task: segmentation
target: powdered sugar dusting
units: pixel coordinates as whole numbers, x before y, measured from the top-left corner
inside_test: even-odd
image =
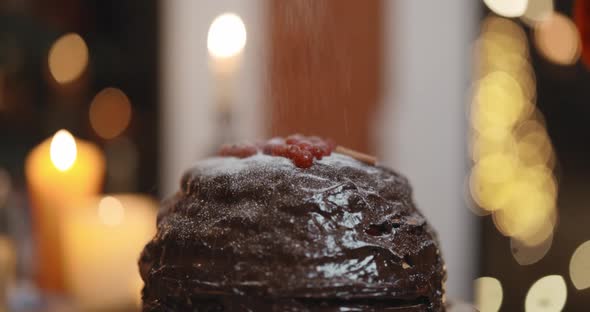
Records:
[[[229,175],[227,174],[234,175],[250,169],[253,166],[271,169],[295,170],[296,168],[290,160],[286,158],[266,155],[261,153],[258,153],[250,157],[245,158],[229,157],[215,157],[206,159],[199,162],[195,166],[200,174],[208,176]]]
[[[199,174],[207,176],[234,175],[242,173],[254,167],[264,170],[274,170],[291,171],[304,174],[307,169],[298,168],[288,158],[267,155],[262,153],[258,153],[247,158],[227,157],[213,157],[198,162],[195,166],[193,170],[197,170]],[[368,174],[374,174],[378,173],[380,169],[374,166],[368,165],[349,156],[337,153],[333,153],[329,156],[324,157],[320,160],[315,160],[314,163],[330,166],[339,167],[352,167],[356,169],[364,171]]]

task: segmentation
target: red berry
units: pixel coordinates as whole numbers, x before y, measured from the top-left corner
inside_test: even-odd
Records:
[[[232,145],[227,144],[223,144],[220,148],[218,152],[219,155],[222,156],[231,156]]]
[[[321,146],[315,145],[310,149],[310,151],[313,156],[319,160],[321,160],[324,155],[324,151]]]
[[[270,151],[270,155],[275,156],[280,156],[285,157],[287,156],[287,152],[288,150],[286,145],[273,145]]]
[[[241,144],[231,144],[233,145],[224,144],[220,149],[218,154],[222,156],[231,156],[241,158],[245,158],[253,155],[257,153],[257,149],[255,145],[248,143],[243,143]]]
[[[251,144],[243,144],[245,145],[238,146],[237,157],[244,158],[249,157],[255,155],[258,151],[255,145]]]
[[[293,158],[292,159],[294,163],[297,167],[304,168],[308,168],[312,166],[313,162],[313,156],[310,152],[306,151],[302,151]]]
[[[301,149],[298,146],[294,145],[290,145],[288,148],[287,152],[287,156],[292,159],[296,157],[301,153]]]
[[[310,150],[312,149],[312,145],[309,143],[305,141],[301,141],[296,144],[301,150],[311,151]]]
[[[219,154],[223,156],[231,156],[243,158],[256,154],[260,150],[265,154],[275,156],[289,158],[297,167],[304,168],[312,167],[314,159],[320,160],[325,156],[329,156],[336,145],[332,140],[324,140],[318,137],[306,137],[299,134],[289,136],[285,139],[276,137],[270,140],[265,143],[257,142],[253,144],[248,143],[233,145],[223,145],[220,149]]]
[[[278,145],[274,144],[267,143],[262,147],[262,151],[264,154],[271,155],[272,153],[272,149]]]

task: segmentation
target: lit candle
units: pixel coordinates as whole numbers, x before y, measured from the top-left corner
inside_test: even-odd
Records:
[[[210,63],[214,78],[216,92],[215,97],[217,124],[221,123],[222,127],[217,132],[219,141],[232,140],[231,118],[233,89],[234,80],[241,61],[242,53],[246,43],[246,29],[242,20],[238,15],[231,13],[224,13],[215,18],[211,24],[208,32],[207,45],[210,57]]]
[[[158,202],[145,196],[126,194],[91,199],[73,209],[64,217],[62,231],[66,281],[71,294],[81,310],[105,309],[130,306],[138,303],[142,284],[137,264],[142,249],[155,233]]]
[[[100,190],[105,168],[105,162],[101,152],[94,144],[74,138],[67,130],[60,130],[51,138],[46,140],[32,150],[26,160],[25,169],[32,207],[33,228],[36,245],[37,281],[42,289],[57,291],[65,291],[63,276],[63,264],[60,239],[58,230],[61,225],[61,220],[68,207],[86,197],[98,194]]]

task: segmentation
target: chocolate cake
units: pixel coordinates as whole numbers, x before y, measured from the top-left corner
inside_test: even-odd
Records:
[[[139,262],[141,275],[145,283],[143,291],[143,311],[444,311],[444,285],[446,274],[435,234],[413,203],[411,189],[406,178],[387,168],[361,161],[347,155],[332,151],[335,145],[318,139],[298,136],[286,139],[274,139],[264,144],[223,146],[219,156],[200,161],[183,176],[179,190],[173,198],[164,203],[158,217],[158,231],[154,239],[146,245]]]

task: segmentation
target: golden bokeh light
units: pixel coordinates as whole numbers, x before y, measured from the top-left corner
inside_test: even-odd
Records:
[[[476,67],[477,71],[476,76],[480,77],[488,73],[495,71],[502,71],[514,76],[521,76],[523,72],[529,71],[531,65],[521,51],[510,51],[513,50],[522,50],[516,47],[522,46],[520,44],[516,44],[517,41],[508,41],[506,45],[503,45],[496,41],[491,40],[508,36],[499,34],[493,36],[494,38],[490,35],[481,38],[476,47],[478,49],[478,62]]]
[[[478,161],[473,168],[473,171],[479,183],[499,183],[507,181],[513,177],[516,171],[518,163],[516,158],[509,154],[505,153],[496,153],[487,155]]]
[[[507,135],[496,135],[491,131],[486,132],[476,133],[471,143],[470,150],[473,162],[476,162],[488,156],[495,154],[517,155],[517,148],[516,141],[509,131],[506,131]]]
[[[590,241],[586,241],[577,248],[573,254],[570,261],[569,270],[570,277],[574,286],[579,290],[590,288]]]
[[[501,17],[492,14],[485,17],[481,24],[481,31],[482,35],[486,35],[489,33],[500,33],[508,35],[511,37],[516,38],[521,42],[525,43],[526,39],[526,35],[522,27],[512,20],[507,18]]]
[[[581,40],[576,26],[570,18],[562,14],[554,12],[549,18],[541,23],[536,24],[534,30],[534,37],[535,43],[539,51],[547,60],[560,65],[570,65],[576,63],[581,53]]]
[[[503,290],[500,281],[492,277],[480,277],[474,281],[474,296],[475,304],[479,311],[484,312],[495,312],[499,311],[502,304],[503,298]]]
[[[521,16],[521,20],[530,26],[534,26],[538,23],[543,22],[550,18],[554,10],[553,0],[529,0],[525,13]]]
[[[535,187],[538,191],[546,193],[549,196],[554,199],[557,197],[557,182],[555,177],[552,171],[549,167],[543,166],[534,166],[530,167],[520,167],[518,173],[519,179],[524,182]]]
[[[510,136],[512,136],[512,128],[484,125],[486,124],[475,125],[475,120],[474,122],[473,130],[477,134],[478,138],[483,138],[496,141],[505,140],[511,140]]]
[[[566,284],[562,276],[558,275],[549,275],[540,279],[533,284],[526,295],[525,304],[525,312],[553,312],[562,311],[565,305],[567,298],[567,289]]]
[[[528,244],[524,241],[513,237],[511,238],[510,243],[511,252],[515,260],[521,265],[530,265],[535,263],[541,260],[549,251],[552,245],[553,239],[553,231],[549,230],[539,235],[540,237],[546,235],[548,232],[548,236],[537,244],[533,245]]]
[[[115,226],[120,224],[123,220],[125,215],[125,211],[123,206],[120,200],[112,196],[106,196],[100,200],[98,207],[98,215],[102,223],[109,226]]]
[[[71,133],[64,129],[63,129],[56,132],[51,141],[50,146],[50,157],[51,161],[55,168],[61,171],[66,171],[72,167],[76,160],[77,154],[77,148],[75,140]]]
[[[469,181],[469,187],[472,198],[482,209],[490,212],[498,209],[502,206],[503,198],[499,195],[504,187],[505,186],[501,184],[491,183],[486,183],[478,180],[477,173],[472,169]]]
[[[88,64],[88,49],[86,44],[82,37],[74,33],[68,33],[57,39],[50,48],[48,56],[48,64],[49,70],[53,78],[59,83],[63,84],[71,82],[78,78],[84,71]]]
[[[116,88],[109,87],[104,89],[97,94],[90,105],[89,114],[90,123],[95,132],[101,137],[105,139],[111,139],[117,137],[126,129],[130,122],[132,113],[131,104],[124,92]]]
[[[240,53],[245,48],[247,37],[246,29],[244,23],[240,17],[233,13],[224,13],[215,18],[211,24],[208,32],[207,43],[208,50],[210,55],[217,58],[230,58]]]
[[[471,209],[479,216],[491,213],[493,222],[500,233],[511,238],[513,255],[518,262],[524,265],[533,263],[541,259],[550,248],[554,229],[557,222],[557,185],[553,171],[555,159],[552,145],[543,122],[543,116],[536,108],[536,80],[529,58],[527,36],[520,25],[508,19],[491,15],[485,18],[482,24],[482,30],[476,46],[478,63],[475,69],[475,80],[469,116],[472,128],[469,150],[473,165],[468,179],[469,192],[478,209]],[[540,8],[531,8],[529,14],[534,15]],[[515,1],[509,5],[519,5]]]
[[[504,31],[491,29],[487,32],[483,33],[477,43],[478,45],[478,51],[484,53],[484,56],[489,58],[495,56],[502,56],[511,55],[519,58],[520,62],[527,60],[523,56],[528,50],[526,43],[526,36],[523,31],[518,25],[516,30]],[[492,59],[486,59],[489,61],[496,61]],[[500,54],[496,54],[493,52],[500,52]]]
[[[497,14],[501,16],[512,18],[513,17],[517,17],[522,16],[525,12],[527,8],[528,2],[527,0],[484,0],[484,2],[490,10]]]
[[[525,182],[517,181],[512,183],[507,189],[506,201],[502,203],[502,207],[493,213],[493,221],[499,231],[505,235],[520,238],[525,238],[530,237],[539,232],[541,227],[550,226],[555,218],[554,214],[555,208],[555,200],[551,195],[544,192]]]
[[[528,106],[529,110],[528,115],[534,111],[534,106],[533,104],[536,100],[536,77],[530,63],[527,63],[527,67],[526,65],[521,72],[515,74],[520,85],[524,96],[529,102]]]
[[[516,145],[519,159],[525,165],[529,166],[546,165],[550,163],[553,157],[553,147],[543,124],[535,120],[527,120],[519,125],[514,132],[517,141]]]
[[[512,76],[505,72],[500,71],[496,71],[486,75],[479,82],[474,95],[472,110],[472,121],[473,127],[477,130],[490,127],[499,127],[510,128],[522,117],[528,104],[523,95],[520,85]]]
[[[518,157],[523,164],[529,166],[544,165],[548,163],[552,156],[552,148],[550,143],[546,134],[541,132],[537,132],[533,133],[530,133],[521,138],[517,142]]]

